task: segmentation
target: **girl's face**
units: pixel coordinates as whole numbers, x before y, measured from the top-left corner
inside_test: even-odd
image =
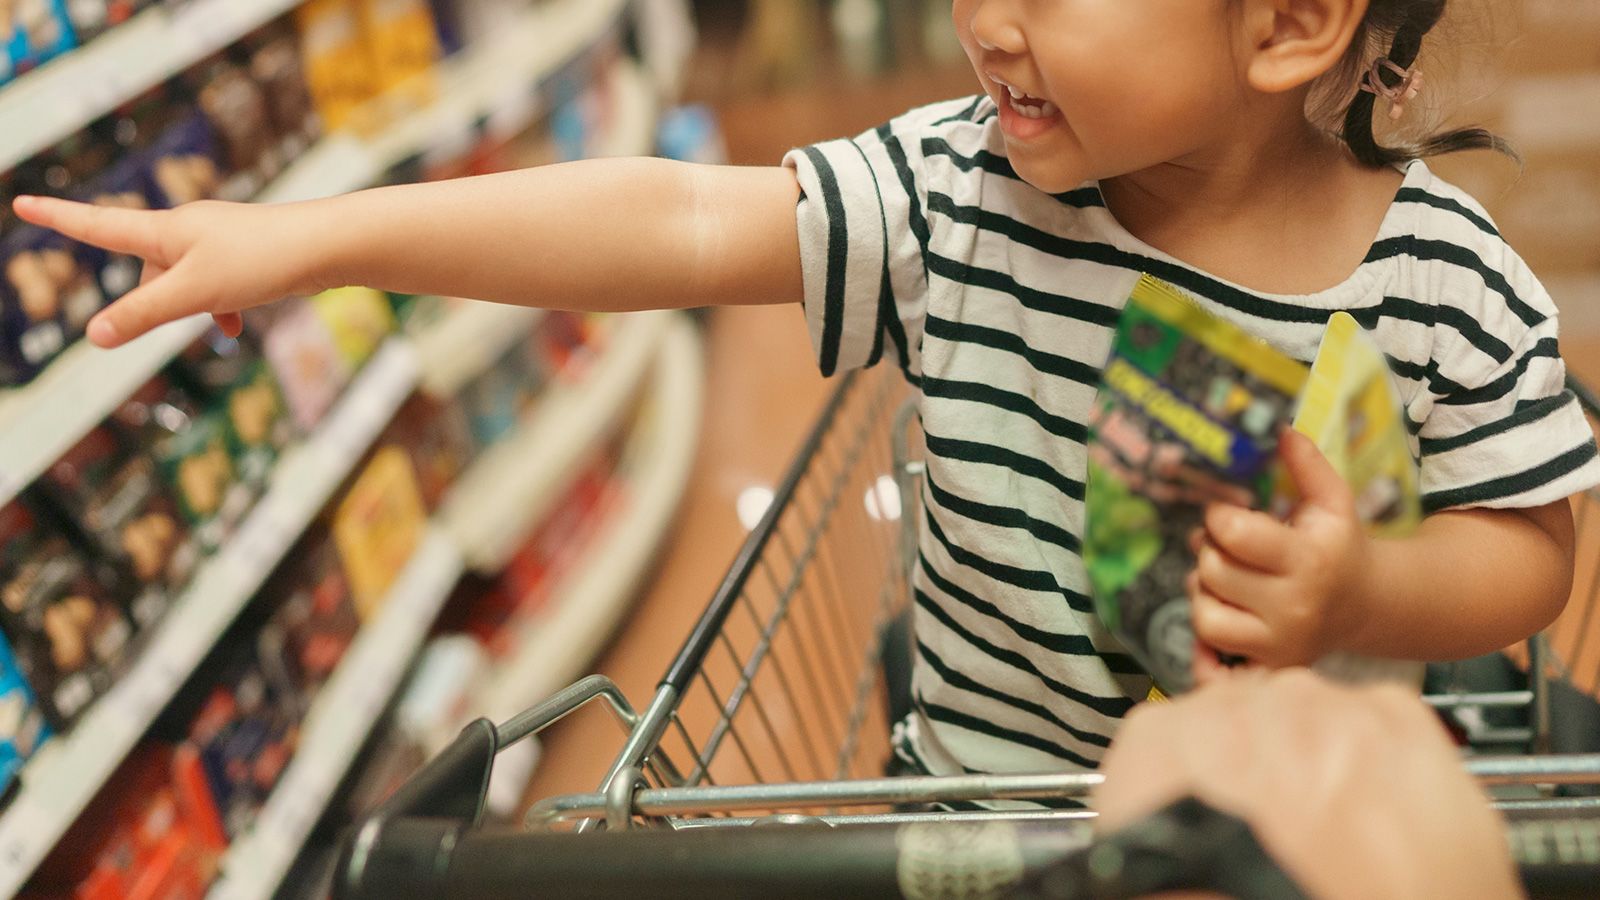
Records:
[[[1088,180],[1115,177],[1173,161],[1204,148],[1225,134],[1243,99],[1245,85],[1231,0],[952,0],[957,34],[989,96],[998,104],[1008,155],[1019,175],[1038,188],[1052,193],[1069,190]]]

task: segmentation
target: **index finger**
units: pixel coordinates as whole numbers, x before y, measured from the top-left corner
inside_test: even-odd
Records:
[[[54,230],[70,238],[118,253],[133,254],[167,266],[171,261],[163,258],[157,227],[162,212],[100,206],[50,197],[18,196],[12,206],[19,217],[33,224]]]

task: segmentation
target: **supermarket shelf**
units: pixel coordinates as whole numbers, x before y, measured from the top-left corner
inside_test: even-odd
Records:
[[[546,611],[528,623],[516,655],[504,665],[487,688],[477,713],[500,723],[554,693],[585,673],[625,613],[674,516],[692,470],[704,399],[704,360],[698,332],[685,316],[675,313],[668,325],[650,379],[650,392],[643,421],[652,429],[649,445],[628,450],[637,467],[623,494],[622,504],[600,529],[572,574],[555,588]]]
[[[8,393],[0,403],[0,504],[11,500],[116,408],[138,387],[159,371],[175,355],[204,332],[211,322],[208,317],[198,316],[167,325],[140,340],[108,352],[81,341],[69,349],[30,385]]]
[[[177,74],[299,4],[302,0],[190,0],[180,5],[153,6],[74,51],[27,74],[0,91],[0,171],[7,170],[60,141],[149,88]]]
[[[407,672],[411,661],[463,570],[463,560],[450,537],[436,527],[428,531],[407,567],[400,573],[377,618],[364,626],[331,678],[321,690],[302,727],[302,737],[292,761],[257,817],[249,834],[236,840],[223,860],[221,876],[208,895],[214,900],[242,900],[271,897]]]
[[[659,311],[620,315],[608,342],[579,383],[551,385],[533,413],[510,437],[488,449],[447,497],[439,518],[462,549],[470,569],[490,575],[501,570],[535,523],[547,515],[591,450],[617,425],[649,372],[649,364],[673,314]]]
[[[337,489],[418,382],[417,358],[407,343],[391,339],[368,363],[311,439],[285,453],[274,472],[271,486],[226,545],[203,565],[131,668],[66,736],[50,741],[22,772],[22,791],[0,818],[0,897],[13,895],[110,776]]]
[[[286,202],[319,198],[368,187],[398,163],[436,148],[452,147],[483,117],[512,110],[526,122],[535,115],[533,86],[594,45],[620,20],[631,0],[553,0],[533,6],[521,19],[481,47],[466,49],[440,67],[438,101],[404,117],[369,139],[346,133],[329,134],[298,160],[259,198],[265,202]]]
[[[467,383],[524,337],[545,314],[543,310],[485,302],[466,302],[456,309],[440,324],[414,339],[422,370],[422,389],[439,399],[452,397]]]

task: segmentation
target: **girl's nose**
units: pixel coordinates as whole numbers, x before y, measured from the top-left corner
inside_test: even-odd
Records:
[[[1011,8],[1013,4],[1008,0],[975,0],[971,7],[969,27],[978,45],[986,51],[1010,54],[1020,54],[1026,51],[1027,44],[1024,35]]]

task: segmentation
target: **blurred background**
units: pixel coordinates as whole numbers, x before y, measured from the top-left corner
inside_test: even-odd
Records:
[[[40,192],[111,205],[156,209],[206,197],[275,202],[597,156],[658,154],[688,160],[770,166],[792,147],[861,131],[915,106],[977,89],[939,0],[15,0],[0,3],[0,457],[0,787],[0,894],[96,898],[320,896],[338,834],[479,715],[501,721],[592,670],[610,675],[636,703],[644,701],[713,591],[830,390],[816,372],[799,310],[780,307],[588,318],[351,288],[295,300],[253,317],[243,340],[228,341],[201,321],[181,322],[113,354],[91,351],[80,339],[87,317],[136,283],[135,261],[73,245],[12,219],[9,196]],[[1600,384],[1600,0],[1457,3],[1445,54],[1423,60],[1437,117],[1484,122],[1517,144],[1525,166],[1480,154],[1438,166],[1482,199],[1561,304],[1570,367]],[[532,798],[595,788],[623,737],[604,714],[582,713],[497,767],[490,815],[512,819]],[[1569,616],[1554,639],[1580,685],[1600,682],[1600,623]],[[1582,572],[1600,567],[1600,533],[1583,532]]]

